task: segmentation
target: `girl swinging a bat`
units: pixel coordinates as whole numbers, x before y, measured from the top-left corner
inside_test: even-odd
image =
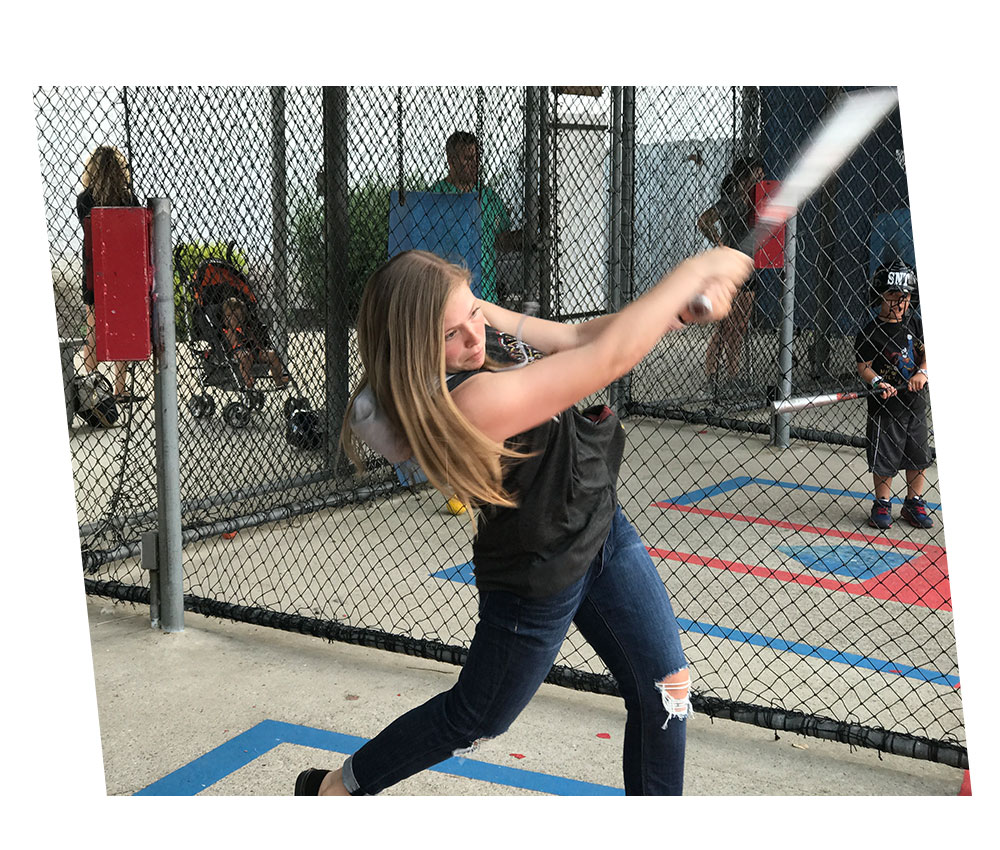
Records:
[[[580,412],[574,406],[632,369],[665,334],[691,322],[715,322],[727,314],[735,294],[751,272],[751,259],[738,251],[720,247],[683,262],[635,302],[616,313],[571,326],[522,315],[474,298],[466,271],[424,251],[408,251],[394,257],[369,279],[358,314],[358,346],[365,373],[349,404],[342,434],[344,448],[360,465],[363,442],[396,463],[412,457],[444,497],[456,495],[477,514],[473,553],[480,615],[466,661],[453,688],[404,714],[333,770],[305,769],[296,780],[295,795],[371,795],[507,730],[548,674],[573,623],[614,675],[626,705],[623,763],[626,794],[676,795],[682,793],[686,718],[690,711],[690,679],[669,598],[644,545],[617,503],[616,481],[626,435],[615,415],[603,405]],[[707,313],[690,308],[692,301],[703,294],[711,302]]]

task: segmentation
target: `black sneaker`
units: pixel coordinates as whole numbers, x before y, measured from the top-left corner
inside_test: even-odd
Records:
[[[294,792],[294,796],[317,796],[321,785],[329,771],[317,769],[308,769],[301,772],[298,776],[296,780]]]
[[[924,500],[918,497],[912,499],[908,498],[904,501],[900,516],[904,519],[912,526],[925,529],[933,527],[933,521],[928,514]]]
[[[880,499],[876,498],[870,514],[870,526],[881,529],[887,529],[891,527],[892,523],[891,506],[889,500]]]

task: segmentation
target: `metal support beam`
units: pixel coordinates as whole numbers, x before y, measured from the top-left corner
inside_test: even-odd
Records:
[[[524,193],[524,208],[525,212],[523,238],[523,248],[522,309],[526,303],[538,300],[540,289],[540,270],[539,257],[544,244],[542,240],[539,222],[539,197],[540,113],[540,91],[538,86],[525,86]]]
[[[543,318],[551,318],[553,309],[552,298],[552,230],[551,153],[549,92],[548,87],[539,87],[540,142],[539,149],[539,224],[538,239],[541,246],[539,260],[539,291],[540,313]]]
[[[348,92],[346,87],[323,87],[322,95],[324,172],[326,176],[324,190],[324,223],[326,306],[325,335],[325,412],[324,430],[327,436],[325,466],[333,470],[337,457],[337,442],[349,395],[348,376],[350,327],[352,323],[353,299],[349,291],[348,264],[349,217],[348,208]]]
[[[270,88],[271,96],[272,155],[271,170],[272,223],[272,280],[276,326],[276,340],[278,349],[287,359],[288,343],[289,303],[287,262],[288,248],[286,157],[286,146],[285,87],[275,86]]]
[[[794,333],[796,217],[793,216],[786,224],[786,249],[781,302],[781,322],[779,330],[779,346],[778,359],[779,371],[778,398],[782,399],[791,397],[792,389],[792,371],[793,365],[792,350]],[[790,431],[791,413],[772,414],[771,445],[781,448],[788,448],[790,444]]]
[[[177,375],[171,232],[171,205],[168,199],[154,198],[148,203],[152,213],[152,258],[154,270],[153,324],[154,388],[158,506],[158,520],[159,626],[164,632],[178,632],[184,629],[182,548],[180,498]]]
[[[610,159],[609,214],[609,246],[606,291],[607,295],[605,308],[608,313],[616,312],[622,305],[622,266],[621,262],[622,230],[622,86],[611,86],[612,112],[609,137]],[[608,406],[617,413],[620,409],[620,383],[616,380],[608,389]]]
[[[620,281],[619,285],[620,299],[618,310],[635,299],[634,287],[635,201],[636,120],[636,86],[623,87],[622,98],[622,120],[621,131],[622,149],[621,172]],[[628,372],[617,383],[615,405],[611,405],[616,411],[620,408],[627,408],[632,399],[632,373]]]

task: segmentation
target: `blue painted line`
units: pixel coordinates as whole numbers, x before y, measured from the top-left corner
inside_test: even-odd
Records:
[[[269,720],[262,723],[235,737],[141,790],[134,796],[189,796],[194,795],[243,767],[284,741],[268,726]]]
[[[741,488],[751,483],[763,486],[775,486],[787,489],[796,489],[835,496],[845,496],[857,499],[874,501],[873,493],[821,487],[754,477],[737,477],[712,486],[689,492],[675,498],[668,497],[658,500],[662,503],[681,504],[693,504],[703,499]],[[942,506],[938,503],[926,502],[928,509],[940,511]],[[900,506],[904,501],[894,496],[890,501]]]
[[[959,684],[959,677],[931,670],[811,645],[799,642],[792,642],[734,629],[729,629],[714,625],[677,618],[678,625],[686,631],[707,635],[727,640],[746,643],[779,651],[787,651],[806,657],[815,657],[851,666],[870,669],[879,672],[898,675],[928,683],[953,687]]]
[[[808,485],[758,478],[753,478],[751,482],[766,486],[776,486],[788,489],[797,489],[837,496],[846,496],[873,501],[875,496],[871,493],[818,487],[813,485]],[[926,502],[926,506],[931,509],[940,511],[941,507],[939,503]],[[893,496],[890,501],[895,504],[901,505],[903,500]]]
[[[677,504],[691,504],[706,498],[741,488],[754,480],[750,477],[737,477],[713,486],[689,492],[675,498],[666,498],[659,501]]]
[[[471,561],[443,569],[431,574],[434,577],[444,580],[448,580],[471,585],[475,585],[475,579],[473,571],[473,564]]]
[[[135,796],[192,796],[224,778],[280,744],[290,744],[351,755],[369,739],[273,720],[265,720],[138,792]],[[559,796],[624,796],[623,789],[458,757],[453,757],[429,769],[436,772]]]

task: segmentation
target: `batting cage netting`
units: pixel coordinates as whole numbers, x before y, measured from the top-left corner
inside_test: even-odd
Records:
[[[748,223],[841,93],[840,87],[131,87],[38,89],[37,127],[86,592],[151,605],[149,575],[139,558],[142,536],[158,527],[154,362],[97,363],[90,347],[91,316],[83,298],[84,173],[98,148],[112,148],[130,183],[131,200],[102,204],[97,177],[85,181],[94,207],[170,199],[174,291],[185,609],[461,664],[477,617],[468,517],[421,481],[420,471],[370,455],[360,477],[338,449],[340,422],[360,372],[353,325],[362,289],[372,270],[401,249],[423,247],[468,266],[478,297],[570,323],[604,314],[634,299],[674,265]],[[903,470],[891,481],[890,527],[872,527],[879,509],[866,456],[867,401],[859,399],[775,414],[773,400],[863,390],[855,338],[881,308],[874,273],[894,263],[916,270],[898,110],[755,256],[755,275],[725,322],[670,333],[639,366],[601,395],[621,416],[628,437],[618,493],[670,592],[694,678],[694,707],[700,712],[967,768],[967,757],[932,425],[927,407],[930,465],[922,475],[923,504],[909,503]],[[617,685],[578,633],[571,631],[548,682],[614,694]],[[246,361],[233,331],[253,335],[259,356]],[[908,320],[920,320],[919,285],[911,295]]]

